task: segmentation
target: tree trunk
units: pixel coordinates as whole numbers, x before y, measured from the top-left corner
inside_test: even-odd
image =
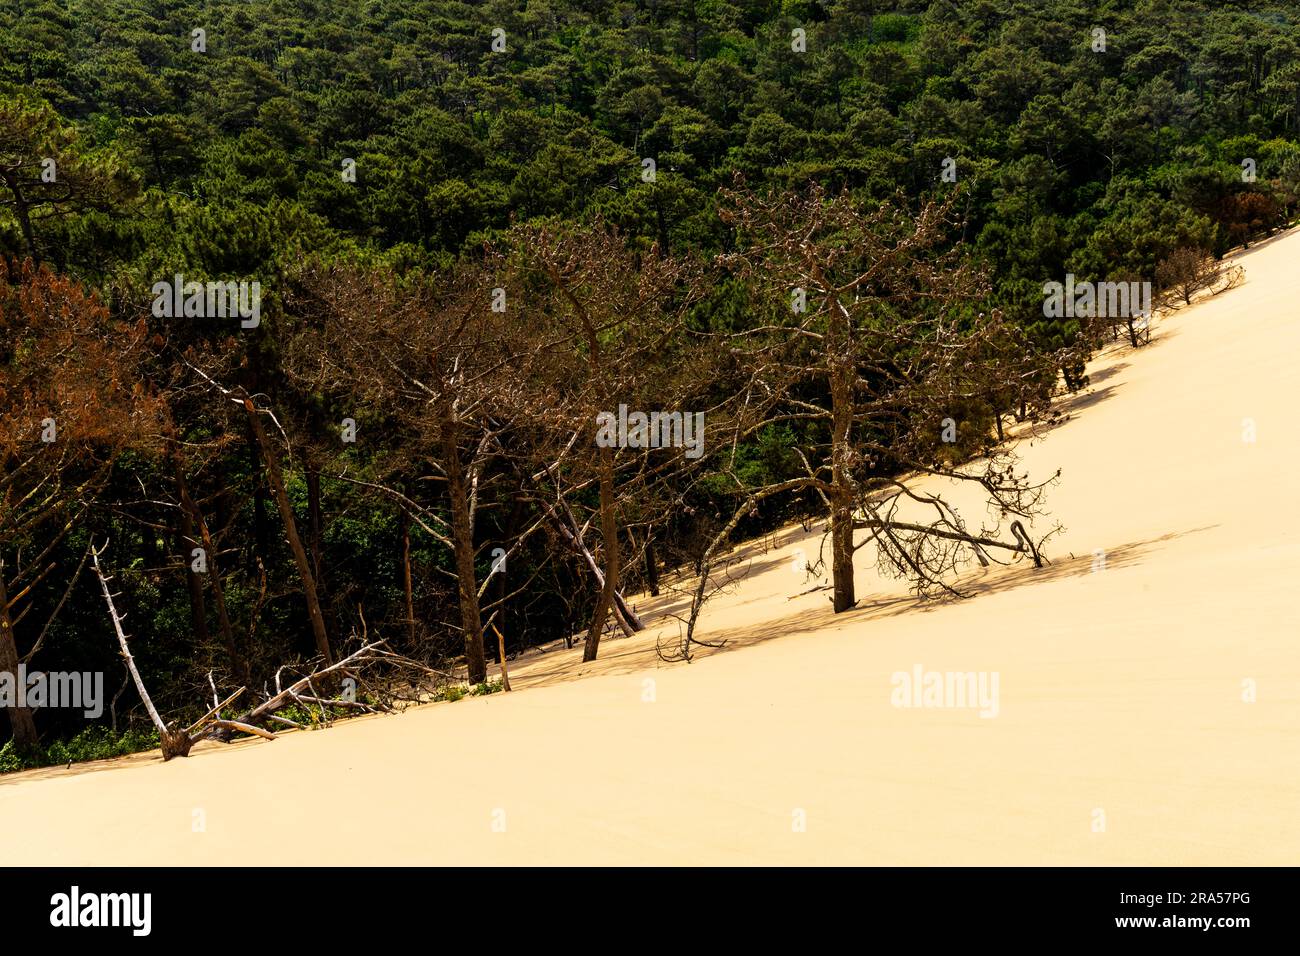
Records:
[[[600,638],[615,596],[620,571],[617,521],[615,516],[613,448],[602,448],[599,453],[601,460],[600,487],[600,500],[602,535],[606,553],[605,578],[592,619],[583,652],[583,662],[591,662],[597,659]]]
[[[297,530],[295,518],[284,486],[278,462],[257,417],[257,412],[251,400],[243,399],[253,434],[264,460],[266,473],[279,509],[289,543],[302,580],[317,650],[328,666],[334,662],[309,560]]]
[[[511,688],[506,660],[505,642],[502,633],[494,624],[493,629],[497,637],[498,661],[500,668],[503,687],[503,692],[510,692]]]
[[[659,597],[659,574],[653,527],[647,533],[644,556],[645,570],[649,592],[652,597]]]
[[[34,265],[39,266],[41,262],[36,243],[28,205],[24,197],[22,197],[16,185],[11,185],[11,190],[15,200],[14,204],[16,216],[18,218],[27,253]]]
[[[833,608],[837,614],[848,610],[856,605],[853,554],[853,525],[851,504],[845,505],[838,496],[833,501],[831,528],[833,563],[832,567],[834,588]]]
[[[193,570],[193,549],[198,543],[191,512],[187,502],[189,496],[177,466],[175,473],[177,493],[182,505],[179,515],[179,549],[184,564],[191,609],[191,625],[194,636],[201,647],[207,645],[211,641],[206,618],[206,603],[200,574]]]
[[[4,564],[0,560],[0,672],[12,675],[16,691],[19,678],[19,658],[8,606],[9,600],[4,577]],[[15,747],[23,749],[37,746],[39,742],[31,708],[12,706],[7,709]]]
[[[513,542],[519,531],[519,527],[525,511],[526,503],[523,497],[515,495],[512,501],[511,509],[505,521],[501,531],[503,543]],[[491,602],[489,606],[493,607],[495,615],[504,623],[507,592],[506,575],[504,569],[493,576]],[[499,656],[500,652],[498,647],[498,661],[504,669],[504,660]],[[499,647],[505,647],[503,643],[498,642]]]
[[[245,686],[252,686],[251,672],[247,661],[239,651],[228,614],[216,548],[201,510],[189,491],[185,477],[178,444],[173,437],[169,442],[178,494],[182,507],[182,533],[191,543],[195,540],[193,532],[197,529],[206,560],[207,574],[211,584],[222,637],[234,676]],[[202,625],[201,636],[205,643],[208,637],[202,587],[195,572],[189,570],[192,598],[194,585],[199,584],[195,613]]]
[[[403,586],[407,621],[408,639],[413,649],[416,641],[416,626],[414,612],[412,575],[411,568],[410,529],[410,516],[403,507],[399,513],[399,524],[402,552]]]
[[[252,558],[248,563],[249,571],[255,574],[259,558],[265,566],[270,566],[268,523],[266,516],[266,499],[261,450],[255,433],[250,423],[247,436],[247,445],[254,484],[253,503],[254,529],[254,552]]]
[[[555,527],[581,558],[595,580],[598,589],[604,589],[605,576],[597,564],[593,555],[581,537],[581,530],[565,505],[566,515],[576,530],[572,530],[550,505],[545,505],[546,510]],[[616,588],[613,593],[613,606],[617,623],[627,636],[631,636],[637,631],[643,630],[645,625],[627,605],[620,591]]]
[[[233,671],[239,681],[245,686],[252,686],[251,672],[247,659],[239,652],[225,600],[224,588],[217,556],[217,550],[210,533],[208,525],[196,503],[190,501],[194,511],[194,516],[208,560],[208,574],[213,593],[218,618],[218,622]]]
[[[458,597],[460,606],[468,680],[471,685],[483,683],[487,676],[484,642],[474,563],[475,554],[468,496],[459,448],[457,423],[444,419],[441,438],[444,463],[447,472],[454,551],[457,571]]]
[[[832,486],[830,495],[831,511],[833,606],[835,613],[847,611],[856,605],[853,559],[853,510],[854,498],[850,472],[851,429],[854,412],[854,388],[855,368],[852,360],[848,313],[838,301],[832,301],[832,333],[827,344],[830,355],[830,386],[832,405]]]
[[[324,589],[322,577],[323,571],[322,543],[323,537],[323,521],[321,505],[320,478],[319,471],[309,451],[306,466],[306,480],[308,495],[308,545],[312,562],[312,568],[318,592],[322,593]]]
[[[122,624],[122,617],[116,610],[108,584],[108,579],[98,561],[98,553],[92,549],[92,562],[95,573],[99,581],[119,643],[121,655],[131,676],[134,680],[139,695],[160,737],[161,750],[165,761],[175,756],[187,756],[193,742],[187,733],[167,727],[158,713],[147,691],[130,650]]]

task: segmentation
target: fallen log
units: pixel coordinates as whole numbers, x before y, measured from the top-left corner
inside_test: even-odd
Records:
[[[213,721],[212,725],[219,728],[234,731],[239,731],[271,740],[277,739],[276,735],[259,727],[236,720],[219,719]]]
[[[188,728],[185,732],[192,735],[198,731],[216,715],[218,714],[223,707],[227,706],[240,696],[247,688],[241,687],[224,701],[219,702],[202,717]]]

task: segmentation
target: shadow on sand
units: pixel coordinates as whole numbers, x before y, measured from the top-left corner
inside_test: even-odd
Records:
[[[1094,554],[1078,556],[1062,555],[1040,569],[1022,561],[1012,566],[973,570],[952,582],[961,596],[944,595],[921,598],[911,594],[863,599],[853,610],[836,616],[830,605],[829,593],[824,607],[806,607],[788,615],[738,627],[712,628],[708,605],[702,610],[700,638],[720,648],[699,647],[695,659],[764,643],[770,640],[825,630],[841,630],[911,613],[929,613],[949,605],[1023,587],[1094,574]],[[657,657],[652,640],[619,638],[602,642],[600,659],[590,669],[604,675],[625,675],[655,665]],[[1104,548],[1105,569],[1110,570],[1139,565],[1150,551],[1173,540],[1210,530],[1214,524]],[[530,686],[578,678],[585,668],[575,668],[571,656],[561,653],[549,661],[531,663],[525,681]],[[667,612],[689,606],[689,598],[671,602],[647,617],[648,633],[662,632],[666,643],[674,643],[678,624],[666,618]],[[780,559],[753,562],[749,574],[760,573]]]

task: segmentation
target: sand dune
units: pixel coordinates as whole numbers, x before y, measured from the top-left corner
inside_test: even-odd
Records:
[[[653,651],[655,633],[606,643],[598,663],[579,666],[576,650],[531,654],[511,671],[517,692],[348,722],[328,731],[203,750],[164,765],[155,753],[76,769],[37,771],[0,779],[0,817],[12,823],[5,847],[8,864],[538,863],[1294,864],[1300,855],[1300,653],[1293,598],[1300,571],[1300,459],[1294,422],[1296,356],[1300,355],[1299,233],[1294,231],[1242,254],[1246,284],[1156,322],[1152,345],[1136,352],[1119,344],[1092,363],[1090,390],[1063,403],[1072,417],[1019,448],[1032,475],[1063,471],[1049,508],[1067,528],[1050,546],[1051,567],[968,574],[969,600],[916,603],[899,582],[883,580],[864,562],[858,581],[861,609],[835,617],[816,581],[793,569],[798,550],[814,555],[821,535],[788,528],[768,550],[751,543],[733,567],[738,583],[707,606],[702,636],[729,642],[689,665],[660,665]],[[919,665],[926,671],[998,673],[998,714],[982,718],[976,709],[895,707],[891,677]],[[671,593],[639,609],[676,633],[662,613],[685,602]]]

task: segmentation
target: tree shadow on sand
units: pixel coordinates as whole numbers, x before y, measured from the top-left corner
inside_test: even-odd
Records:
[[[1090,554],[1078,556],[1068,555],[1057,558],[1040,569],[1024,561],[1008,568],[980,569],[966,574],[952,582],[962,596],[945,595],[921,598],[911,594],[863,600],[851,611],[838,615],[834,614],[828,602],[825,608],[806,609],[778,620],[769,621],[760,627],[709,629],[702,635],[712,643],[725,642],[724,651],[754,645],[775,638],[826,629],[842,630],[905,614],[928,613],[950,605],[1017,589],[1096,573],[1098,557]],[[1104,549],[1104,568],[1108,571],[1140,564],[1148,553],[1162,545],[1185,536],[1211,530],[1212,524]]]
[[[1089,371],[1088,376],[1089,386],[1095,386],[1103,382],[1117,374],[1129,368],[1132,364],[1128,362],[1116,362],[1112,364],[1105,366],[1094,371]]]
[[[863,600],[852,611],[835,615],[828,598],[824,606],[804,607],[790,614],[743,626],[715,628],[708,604],[703,609],[701,638],[721,648],[697,647],[695,660],[783,638],[827,630],[841,631],[908,614],[929,613],[950,605],[1016,589],[1097,573],[1098,558],[1095,554],[1077,555],[1065,554],[1038,569],[1025,560],[1012,566],[972,570],[951,582],[962,596],[944,595],[920,598],[911,593]],[[626,675],[656,666],[670,666],[658,661],[653,642],[643,638],[602,644],[601,660],[590,666],[590,672],[605,675]],[[1169,542],[1214,528],[1210,525],[1104,548],[1105,571],[1140,565],[1150,552]],[[556,654],[545,665],[528,669],[527,683],[531,685],[576,679],[585,668],[576,671],[567,654]],[[677,622],[664,619],[673,602],[647,621],[647,634],[666,633],[670,639]],[[749,573],[758,574],[773,561],[756,561]],[[760,592],[757,597],[770,596],[770,592]],[[863,638],[869,637],[869,630],[863,629]]]

